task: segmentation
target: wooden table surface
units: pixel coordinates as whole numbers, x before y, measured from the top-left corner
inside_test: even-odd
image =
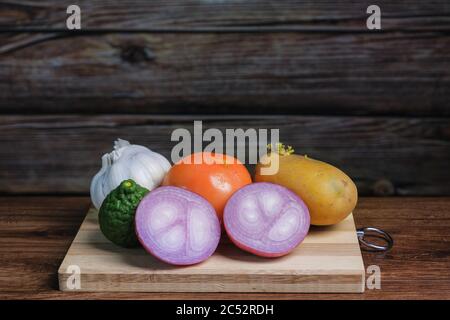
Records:
[[[384,229],[392,234],[395,240],[395,247],[389,253],[363,253],[365,266],[378,265],[381,270],[381,290],[368,290],[363,294],[289,294],[197,293],[193,294],[185,293],[63,293],[58,291],[57,270],[90,204],[88,197],[36,196],[6,196],[0,198],[0,299],[7,299],[131,299],[300,299],[403,299],[407,298],[426,299],[450,299],[450,198],[361,198],[354,215],[357,227],[374,226]]]

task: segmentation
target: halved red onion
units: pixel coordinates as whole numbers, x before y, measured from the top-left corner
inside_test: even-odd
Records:
[[[308,232],[310,224],[310,217],[308,209],[302,200],[290,190],[282,186],[270,183],[253,183],[242,188],[235,192],[229,200],[224,210],[224,226],[229,237],[237,246],[246,251],[265,257],[275,257],[286,255],[302,242]]]
[[[213,254],[219,243],[221,232],[220,224],[214,209],[204,198],[190,191],[176,187],[164,186],[152,191],[142,199],[137,209],[135,217],[135,227],[137,236],[140,242],[147,251],[161,260],[174,265],[189,265],[198,263],[205,260]]]

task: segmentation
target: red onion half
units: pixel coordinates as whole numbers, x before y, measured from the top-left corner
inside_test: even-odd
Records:
[[[299,197],[288,189],[282,186],[270,183],[253,183],[240,189],[231,196],[224,210],[224,226],[229,237],[237,246],[246,251],[265,257],[277,257],[287,254],[303,241],[308,232],[310,224],[310,216],[307,207]]]
[[[135,227],[137,236],[140,242],[147,251],[161,260],[174,265],[189,265],[198,263],[205,260],[213,254],[219,243],[221,232],[220,224],[214,209],[204,198],[192,192],[176,187],[166,186],[155,189],[142,199],[137,209],[135,217]]]

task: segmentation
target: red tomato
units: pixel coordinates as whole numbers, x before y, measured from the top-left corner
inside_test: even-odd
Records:
[[[233,193],[242,187],[252,182],[250,174],[244,165],[237,159],[228,155],[206,152],[192,154],[183,159],[172,167],[164,179],[163,184],[185,188],[202,196],[209,201],[216,211],[220,221],[222,221],[223,211],[226,203]]]

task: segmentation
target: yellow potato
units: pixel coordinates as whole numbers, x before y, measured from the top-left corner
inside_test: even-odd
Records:
[[[290,189],[298,195],[306,204],[310,212],[311,220],[311,224],[316,225],[333,225],[343,220],[352,212],[356,205],[358,196],[356,187],[353,181],[343,172],[337,168],[329,164],[303,156],[282,152],[279,157],[279,169],[277,173],[272,175],[261,175],[261,169],[270,165],[270,161],[275,161],[273,153],[265,156],[261,162],[266,164],[258,164],[256,168],[255,179],[256,182],[269,182],[281,185]]]

